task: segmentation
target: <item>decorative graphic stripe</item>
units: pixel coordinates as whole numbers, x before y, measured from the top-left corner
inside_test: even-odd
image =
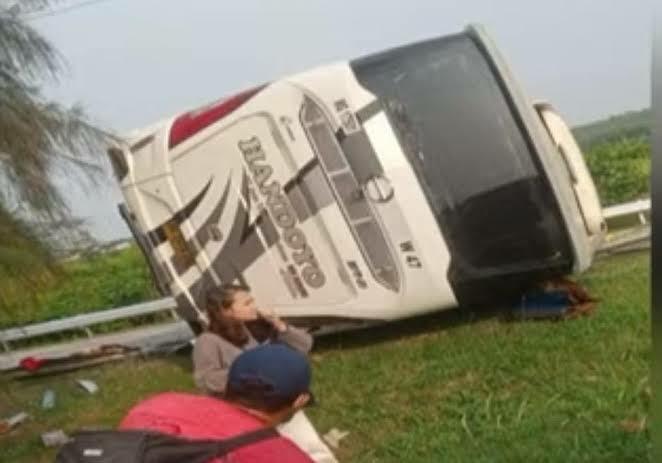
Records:
[[[166,235],[164,229],[164,225],[171,220],[173,220],[179,225],[185,220],[189,218],[193,212],[199,205],[202,200],[207,193],[213,181],[213,176],[207,183],[200,193],[199,193],[183,208],[174,214],[173,217],[157,227],[153,230],[148,232],[147,235],[155,248],[156,247],[166,241]]]
[[[218,223],[228,200],[231,184],[231,179],[228,179],[221,197],[217,205],[209,216],[197,229],[193,239],[188,240],[187,244],[188,248],[194,251],[196,256],[212,238],[211,234],[210,227]],[[187,262],[173,257],[171,260],[173,266],[176,272],[180,275],[186,272],[190,266],[185,263]]]

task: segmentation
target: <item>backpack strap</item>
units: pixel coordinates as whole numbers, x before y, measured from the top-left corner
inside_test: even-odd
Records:
[[[237,436],[221,440],[218,441],[218,450],[215,456],[220,457],[225,455],[241,447],[249,445],[264,440],[281,436],[274,427],[267,427],[241,434]]]
[[[113,459],[113,462],[121,461],[123,463],[135,462],[146,463],[205,463],[216,457],[222,457],[237,449],[266,439],[281,436],[274,427],[267,427],[228,438],[218,439],[206,439],[202,440],[186,438],[159,433],[149,435],[143,456],[134,460],[124,459],[117,460]],[[71,461],[63,460],[62,463],[83,463],[89,460],[77,460]],[[106,463],[105,459],[96,463]],[[121,433],[126,431],[118,431]]]

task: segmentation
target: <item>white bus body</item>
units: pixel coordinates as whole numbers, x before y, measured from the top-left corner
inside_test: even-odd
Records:
[[[319,326],[351,320],[392,320],[459,305],[505,302],[541,278],[588,269],[605,231],[600,206],[593,182],[570,130],[550,105],[529,102],[483,28],[470,25],[464,32],[402,47],[352,61],[325,66],[284,78],[169,119],[128,136],[125,145],[108,150],[125,198],[124,215],[146,255],[162,288],[176,297],[181,315],[193,322],[206,322],[202,301],[205,287],[235,281],[250,285],[258,302],[273,307],[279,314],[302,324]]]

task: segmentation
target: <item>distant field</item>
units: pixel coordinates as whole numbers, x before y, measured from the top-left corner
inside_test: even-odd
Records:
[[[638,111],[631,111],[587,124],[575,127],[573,132],[579,143],[585,151],[590,149],[596,145],[614,141],[623,138],[643,138],[648,139],[650,135],[652,126],[652,113],[650,109],[645,109]]]
[[[119,306],[151,299],[158,297],[151,282],[149,271],[139,250],[133,246],[127,249],[67,263],[63,267],[64,274],[60,279],[52,282],[51,286],[41,292],[14,304],[0,311],[0,328],[69,316],[81,313]]]
[[[648,417],[651,392],[650,379],[649,258],[646,252],[601,260],[581,279],[601,301],[593,317],[563,322],[506,322],[494,317],[483,318],[456,311],[419,318],[369,330],[320,339],[313,355],[315,392],[320,404],[309,413],[321,433],[334,427],[351,432],[337,453],[341,462],[611,462],[616,463],[649,461]],[[38,440],[41,432],[61,428],[68,432],[84,426],[114,426],[133,403],[161,390],[193,390],[188,354],[167,358],[131,361],[53,377],[0,384],[0,417],[25,409],[33,418],[8,436],[0,436],[0,460],[15,463],[45,463],[53,460],[53,451],[44,449]],[[39,399],[47,385],[58,393],[57,407],[49,412],[39,409]],[[98,382],[101,392],[91,397],[72,384],[75,378],[90,378]]]
[[[650,196],[651,153],[649,140],[643,137],[629,137],[594,145],[591,149],[585,152],[586,161],[595,183],[603,207]]]
[[[652,125],[652,114],[650,108],[639,111],[631,111],[574,128],[573,132],[586,157],[589,168],[597,186],[602,204],[606,206],[650,196],[650,137]]]

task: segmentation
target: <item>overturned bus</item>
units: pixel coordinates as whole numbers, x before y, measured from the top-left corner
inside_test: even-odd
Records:
[[[175,297],[180,315],[194,324],[205,324],[202,296],[206,286],[237,281],[250,286],[258,302],[273,307],[280,315],[302,325],[318,327],[351,321],[391,320],[462,305],[508,302],[540,279],[586,270],[605,232],[598,196],[580,151],[568,127],[549,104],[533,104],[524,94],[492,40],[480,26],[469,26],[465,31],[288,76],[165,120],[128,136],[125,143],[108,151],[126,202],[119,208],[142,249],[162,291]]]

